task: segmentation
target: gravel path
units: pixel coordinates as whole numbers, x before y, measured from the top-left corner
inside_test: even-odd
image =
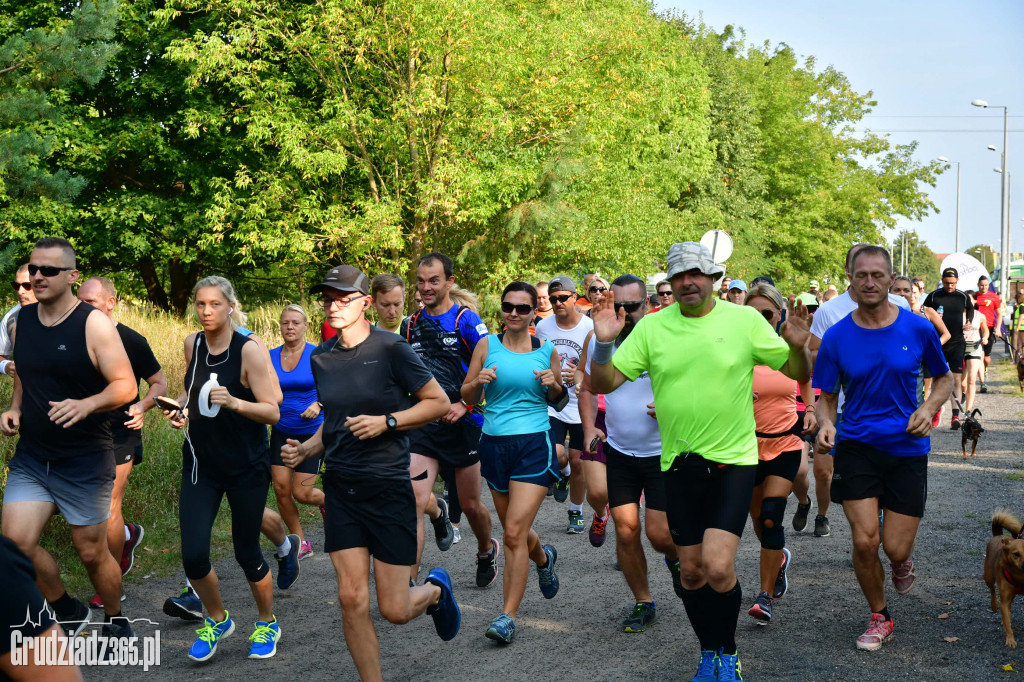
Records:
[[[740,546],[737,568],[744,594],[737,637],[746,680],[1013,679],[1003,666],[1017,660],[1024,669],[1024,654],[1005,648],[998,615],[990,612],[981,570],[992,510],[1004,506],[1024,516],[1024,465],[1021,428],[1024,400],[1001,357],[988,394],[977,397],[985,430],[976,460],[961,460],[959,434],[948,429],[948,411],[933,438],[928,506],[916,546],[917,582],[910,594],[899,596],[887,582],[888,603],[896,623],[895,640],[876,653],[856,652],[853,641],[864,629],[869,613],[850,564],[850,531],[839,507],[830,509],[831,538],[793,532],[789,524],[796,503],[787,510],[787,543],[793,553],[789,593],[774,609],[775,621],[760,628],[744,612],[756,595],[758,546],[749,525]],[[560,679],[566,676],[573,680],[690,679],[695,668],[697,643],[660,557],[647,550],[659,622],[645,634],[623,634],[618,626],[632,604],[624,579],[615,569],[613,540],[596,550],[585,536],[565,536],[566,507],[547,499],[534,526],[543,540],[558,547],[561,590],[555,600],[542,599],[533,576],[520,612],[518,637],[513,646],[500,648],[482,635],[501,607],[500,582],[482,590],[474,587],[474,542],[467,538],[443,556],[433,545],[430,527],[423,566],[443,565],[452,573],[463,615],[462,632],[447,644],[436,638],[429,616],[398,627],[375,616],[386,680]],[[126,612],[133,617],[151,617],[158,626],[137,625],[138,635],[161,631],[161,663],[146,679],[246,680],[250,679],[357,680],[343,640],[334,574],[328,556],[319,552],[302,562],[300,580],[288,591],[277,593],[275,609],[284,629],[277,657],[266,662],[245,659],[255,608],[238,566],[229,558],[216,563],[226,601],[240,627],[207,665],[195,665],[185,655],[194,635],[194,624],[171,620],[160,612],[163,600],[181,588],[173,578],[153,578],[127,586]],[[104,669],[85,672],[88,679],[134,680],[138,670]],[[308,530],[315,549],[322,547],[322,530],[316,525]],[[1024,621],[1024,598],[1014,613],[1015,624]]]

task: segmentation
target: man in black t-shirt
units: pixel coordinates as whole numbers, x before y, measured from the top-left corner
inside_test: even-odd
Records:
[[[379,645],[369,611],[369,563],[372,554],[380,615],[394,623],[404,623],[426,611],[432,615],[439,636],[447,642],[458,634],[461,618],[448,573],[442,568],[431,569],[423,585],[409,586],[410,566],[416,561],[417,511],[409,470],[410,457],[408,431],[447,415],[451,405],[443,389],[403,338],[370,325],[365,316],[370,303],[368,278],[355,267],[344,265],[331,269],[324,281],[310,290],[321,295],[328,323],[338,334],[318,347],[309,358],[325,419],[317,433],[303,443],[289,438],[281,453],[283,464],[292,467],[324,452],[325,545],[336,571],[346,644],[362,679],[381,679]]]
[[[81,285],[77,295],[80,300],[93,306],[113,321],[131,364],[137,389],[139,379],[145,379],[149,389],[140,401],[137,394],[129,403],[110,412],[116,471],[110,506],[110,518],[108,522],[107,539],[111,553],[119,562],[122,576],[133,567],[134,552],[144,537],[144,529],[140,524],[124,523],[122,505],[129,475],[134,465],[142,462],[142,440],[141,433],[146,411],[156,406],[154,398],[166,394],[167,386],[161,367],[147,341],[141,334],[113,320],[112,312],[117,302],[116,289],[111,281],[102,277],[91,277]],[[97,594],[89,604],[95,608],[102,608],[102,602]]]
[[[966,346],[964,333],[972,321],[975,309],[971,299],[964,292],[957,289],[958,272],[955,268],[949,267],[942,271],[942,288],[928,294],[922,305],[937,310],[943,318],[943,322],[950,334],[950,338],[942,347],[947,362],[953,375],[953,391],[950,399],[952,408],[951,429],[956,430],[961,427],[960,418],[961,384]]]

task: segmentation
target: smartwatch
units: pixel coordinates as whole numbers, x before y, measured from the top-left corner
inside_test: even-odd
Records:
[[[391,414],[386,414],[386,423],[387,429],[392,431],[397,429],[398,425],[397,419]]]

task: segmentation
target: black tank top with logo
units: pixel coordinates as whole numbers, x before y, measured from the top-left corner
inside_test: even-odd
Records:
[[[101,393],[109,384],[92,362],[86,343],[86,319],[96,309],[86,303],[78,303],[65,319],[51,327],[44,326],[39,320],[37,304],[26,305],[19,311],[14,351],[14,357],[22,387],[22,410],[18,453],[24,452],[42,461],[64,460],[81,456],[114,457],[109,419],[106,413],[95,413],[66,429],[49,419],[50,403],[70,399],[81,399]]]
[[[242,348],[250,339],[237,332],[233,333],[227,351],[217,355],[211,355],[204,334],[199,332],[184,382],[188,395],[188,440],[183,445],[183,463],[185,479],[189,479],[194,465],[198,467],[198,476],[225,488],[241,488],[264,484],[270,480],[270,460],[266,426],[225,408],[221,408],[215,417],[203,416],[199,408],[199,398],[203,385],[216,373],[216,383],[226,388],[231,395],[241,400],[256,402],[253,392],[241,382],[242,360]],[[193,462],[193,449],[197,461]]]

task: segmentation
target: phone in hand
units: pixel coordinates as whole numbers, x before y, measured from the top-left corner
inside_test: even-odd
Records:
[[[588,452],[592,453],[596,452],[596,448],[600,438],[599,436],[595,436],[589,445]]]
[[[176,400],[163,396],[158,396],[153,399],[161,409],[167,411],[181,411],[182,407]]]

